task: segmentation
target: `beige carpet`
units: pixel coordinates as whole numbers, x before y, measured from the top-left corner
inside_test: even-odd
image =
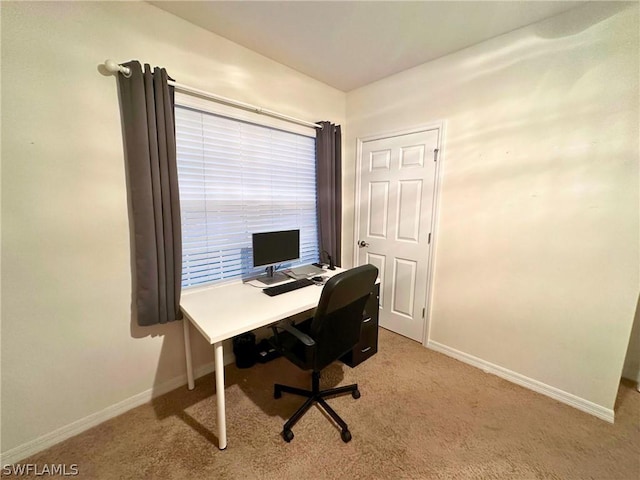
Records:
[[[212,375],[197,380],[195,391],[179,389],[21,462],[41,464],[78,464],[79,478],[96,479],[349,479],[640,479],[640,395],[629,382],[621,385],[616,406],[616,421],[613,425],[430,350],[399,336],[381,329],[379,353],[353,370],[339,362],[326,369],[320,387],[358,382],[363,396],[357,401],[348,395],[328,401],[348,423],[354,439],[348,445],[342,442],[338,431],[317,408],[312,408],[294,428],[295,439],[288,445],[280,436],[283,421],[300,405],[302,398],[284,394],[281,400],[272,399],[272,383],[276,381],[308,388],[309,376],[282,359],[246,370],[227,366],[227,420],[229,447],[223,452],[216,448],[215,400]]]

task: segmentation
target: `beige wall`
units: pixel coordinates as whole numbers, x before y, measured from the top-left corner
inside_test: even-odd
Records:
[[[510,33],[348,93],[346,153],[353,178],[356,138],[440,120],[446,121],[440,218],[436,233],[435,273],[429,339],[457,352],[474,357],[611,410],[613,406],[639,293],[638,98],[638,6],[600,3],[588,5],[549,20]],[[352,259],[353,237],[345,238],[346,258]],[[353,200],[344,209],[350,213],[344,224],[352,226]]]
[[[154,328],[140,328],[131,324],[129,227],[120,118],[115,77],[101,75],[98,66],[108,57],[122,62],[132,59],[164,67],[179,82],[311,121],[325,119],[344,124],[345,94],[185,22],[144,2],[54,3],[2,2],[2,317],[2,448],[3,453],[154,388],[185,373],[181,322]],[[198,334],[192,336],[198,365],[212,360],[212,353]]]
[[[618,7],[594,5],[484,43],[353,92],[346,95],[143,3],[2,3],[2,332],[1,452],[35,444],[34,440],[184,375],[181,324],[143,329],[131,324],[129,234],[122,144],[115,78],[101,75],[97,67],[106,57],[122,61],[133,59],[165,67],[177,81],[310,120],[326,119],[343,124],[345,156],[345,265],[352,260],[355,137],[441,120],[447,121],[441,206],[431,330],[431,339],[611,408],[638,297],[638,8],[617,12]],[[197,365],[210,361],[210,351],[198,335],[192,335]]]

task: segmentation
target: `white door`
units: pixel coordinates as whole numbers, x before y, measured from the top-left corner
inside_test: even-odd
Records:
[[[363,141],[361,146],[360,169],[359,223],[357,237],[358,264],[372,263],[379,269],[381,283],[380,306],[380,326],[422,343],[426,323],[425,316],[435,184],[439,132],[437,128],[403,135]]]

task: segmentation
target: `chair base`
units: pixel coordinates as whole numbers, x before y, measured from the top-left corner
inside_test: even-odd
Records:
[[[324,390],[319,390],[319,382],[320,376],[319,372],[312,372],[312,391],[279,384],[274,384],[274,398],[279,399],[283,392],[289,393],[300,396],[307,397],[306,401],[292,416],[283,426],[282,436],[285,441],[290,442],[294,436],[291,429],[297,422],[308,410],[315,403],[322,407],[341,428],[341,438],[345,443],[349,442],[352,438],[347,425],[344,421],[327,403],[323,398],[336,396],[351,393],[354,399],[360,398],[360,394],[357,384],[353,384],[336,388]]]

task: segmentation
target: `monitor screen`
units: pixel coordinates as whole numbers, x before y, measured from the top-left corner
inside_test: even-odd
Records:
[[[299,230],[282,231],[259,233],[252,234],[253,258],[253,267],[272,265],[285,261],[298,259],[300,255],[300,234]]]

